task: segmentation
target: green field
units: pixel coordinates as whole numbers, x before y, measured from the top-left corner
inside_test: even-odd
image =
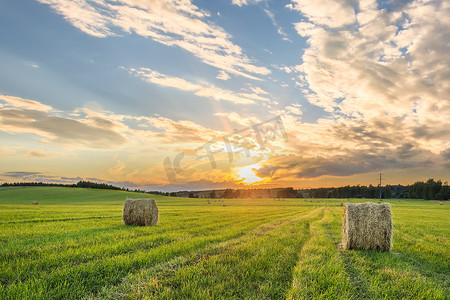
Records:
[[[155,196],[160,210],[160,223],[154,227],[135,227],[122,225],[122,206],[126,197],[141,198],[146,195],[119,191],[67,188],[33,187],[0,189],[0,299],[105,299],[354,299],[450,299],[450,203],[414,200],[391,200],[394,222],[394,244],[392,252],[341,250],[336,246],[340,242],[343,210],[340,199],[287,199],[283,201],[270,199],[227,199],[222,202],[211,200],[211,205],[204,199],[192,199]],[[37,200],[40,205],[23,205]],[[350,200],[355,203],[367,200]]]

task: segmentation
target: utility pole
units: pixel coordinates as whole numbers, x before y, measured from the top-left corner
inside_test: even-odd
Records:
[[[379,187],[379,193],[380,201],[382,201],[382,196],[381,181],[381,173],[378,175],[380,175],[379,180],[380,180]]]

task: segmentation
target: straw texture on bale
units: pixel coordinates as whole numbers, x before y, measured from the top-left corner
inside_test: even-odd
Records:
[[[124,224],[128,225],[147,226],[153,226],[157,224],[159,217],[159,211],[155,199],[127,199],[124,205],[123,210],[123,220]]]
[[[349,249],[378,250],[388,251],[392,248],[393,230],[392,216],[390,204],[386,203],[380,205],[373,203],[361,203],[357,204],[346,204],[344,214],[342,236],[342,249]]]

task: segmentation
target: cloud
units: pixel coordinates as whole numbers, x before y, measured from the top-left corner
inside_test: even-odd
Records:
[[[32,149],[27,152],[27,156],[32,157],[38,158],[47,157],[51,156],[52,155],[40,149]]]
[[[445,66],[450,66],[450,58],[447,53],[448,47],[442,42],[448,39],[450,32],[442,15],[450,10],[444,2],[431,2],[425,5],[414,2],[404,8],[402,13],[376,9],[376,5],[362,5],[357,15],[358,26],[354,28],[330,29],[317,20],[310,23],[301,22],[296,24],[296,28],[300,35],[308,37],[309,48],[304,51],[302,69],[304,77],[311,92],[305,96],[312,104],[320,106],[331,112],[338,110],[349,116],[357,114],[367,117],[382,113],[390,115],[411,115],[423,120],[433,107],[446,112],[449,108],[448,102],[441,100],[449,98],[450,90],[448,82],[449,75]],[[436,55],[429,55],[430,49],[434,49]]]
[[[266,0],[232,0],[232,4],[240,6],[250,5],[253,4],[257,4]]]
[[[285,7],[290,10],[294,10],[294,5],[291,3],[287,4],[286,3]]]
[[[36,69],[40,67],[39,65],[33,62],[26,62],[25,65],[32,68]]]
[[[32,133],[44,138],[41,142],[56,145],[69,146],[73,149],[81,149],[85,148],[96,149],[113,149],[119,147],[140,147],[149,143],[157,145],[169,145],[189,143],[201,143],[223,134],[219,131],[206,128],[194,122],[186,120],[175,121],[158,115],[152,116],[135,116],[116,114],[96,106],[79,108],[72,111],[63,112],[54,110],[44,111],[4,107],[0,107],[0,120],[1,130],[8,133]],[[36,101],[23,99],[16,97],[10,97],[18,107],[23,106],[31,108],[40,108],[46,106]],[[27,156],[42,157],[51,154],[38,149],[30,149]],[[10,148],[0,147],[0,151],[10,154]]]
[[[353,24],[356,20],[355,12],[351,2],[353,1],[343,0],[292,0],[293,5],[286,6],[291,9],[299,11],[312,22],[332,28],[338,28],[347,25]]]
[[[269,93],[261,88],[259,87],[250,87],[251,91],[256,94],[261,95],[268,95]]]
[[[34,176],[43,174],[40,172],[32,172],[16,171],[12,171],[10,172],[6,172],[0,175],[15,178],[24,178]]]
[[[254,117],[244,117],[235,112],[230,112],[232,113],[215,113],[214,116],[222,117],[233,123],[244,126],[249,126],[260,123],[261,122],[258,118]]]
[[[61,180],[68,181],[81,181],[84,179],[82,178],[78,176],[79,177],[61,177]]]
[[[302,57],[304,64],[294,67],[300,78],[304,97],[312,104],[322,108],[329,113],[329,117],[321,119],[315,124],[307,125],[294,120],[288,125],[291,131],[304,132],[309,127],[309,138],[305,139],[297,134],[293,138],[297,144],[307,145],[295,151],[295,145],[289,145],[291,153],[298,151],[308,157],[314,157],[313,153],[319,151],[322,159],[314,162],[319,166],[304,169],[314,174],[330,174],[350,174],[358,171],[358,165],[367,166],[366,160],[374,162],[367,167],[359,167],[359,173],[391,167],[406,168],[414,165],[413,159],[417,160],[418,166],[439,165],[439,153],[447,149],[450,136],[450,121],[446,116],[450,115],[450,61],[448,41],[450,37],[449,20],[443,16],[450,13],[450,4],[446,1],[411,1],[398,7],[390,4],[389,9],[378,9],[377,1],[363,1],[353,7],[353,2],[293,1],[292,9],[301,13],[307,19],[294,24],[299,35],[307,38],[308,45]],[[346,154],[359,163],[352,164],[350,160],[338,165],[336,159]],[[391,164],[382,164],[377,155]],[[306,177],[306,171],[296,173]],[[328,142],[328,146],[322,144],[321,140]],[[342,167],[342,172],[337,171],[337,167]],[[335,12],[329,13],[332,8]]]
[[[284,108],[285,112],[291,114],[291,115],[300,116],[303,114],[302,109],[301,111],[302,106],[300,104],[296,103],[293,104],[288,106],[287,106]]]
[[[40,111],[48,111],[52,110],[52,107],[33,100],[26,99],[18,97],[0,94],[0,101],[2,101],[7,104],[3,106],[9,107],[25,109]]]
[[[299,23],[294,23],[294,26],[298,34],[303,37],[307,37],[312,36],[316,31],[317,33],[317,28],[313,23],[307,22],[297,22]]]
[[[201,83],[193,83],[182,78],[166,75],[150,69],[148,68],[141,68],[137,69],[133,68],[127,69],[123,68],[133,75],[147,82],[159,85],[178,89],[191,92],[200,97],[203,97],[219,101],[226,101],[238,104],[253,104],[257,101],[270,101],[266,98],[253,93],[236,93],[230,90],[226,90],[205,82]]]
[[[123,162],[117,160],[116,165],[115,165],[111,168],[108,171],[109,174],[113,176],[123,175],[125,170],[126,166]]]
[[[278,34],[282,37],[283,40],[287,41],[292,42],[288,37],[288,35],[286,34],[281,26],[279,26],[275,18],[275,16],[273,12],[266,8],[265,7],[264,11],[271,21],[274,27],[278,28],[277,29]]]
[[[148,121],[152,126],[163,131],[159,133],[152,133],[153,138],[158,138],[159,143],[171,145],[187,143],[202,143],[206,142],[211,139],[218,137],[221,133],[218,131],[206,128],[194,122],[185,120],[175,121],[167,118],[161,117],[154,118],[149,118]]]
[[[330,176],[348,176],[357,174],[361,174],[385,170],[389,170],[393,168],[400,169],[416,167],[428,167],[432,165],[431,161],[426,161],[403,163],[391,158],[380,155],[373,155],[365,153],[356,153],[353,155],[338,156],[329,158],[322,158],[320,157],[308,160],[308,166],[300,170],[295,176],[299,178],[314,178],[326,175]]]
[[[124,32],[151,38],[155,41],[168,46],[177,46],[191,53],[205,63],[229,73],[257,80],[258,76],[270,74],[270,70],[264,67],[256,66],[253,60],[247,57],[239,46],[233,43],[229,34],[222,28],[209,21],[210,14],[206,11],[200,9],[188,0],[178,1],[162,0],[152,1],[130,0],[117,1],[97,0],[38,0],[39,2],[50,5],[53,10],[64,17],[68,22],[85,33],[93,36],[102,38],[110,36],[117,36]]]
[[[41,172],[16,171],[9,171],[11,172],[6,172],[0,175],[7,177],[11,181],[22,182],[39,182],[54,183],[73,184],[84,179],[80,177],[65,177],[61,176],[49,175],[47,173]]]
[[[267,172],[272,171],[273,179],[278,180],[311,179],[326,176],[337,176],[342,177],[382,171],[404,169],[419,167],[430,167],[436,164],[435,156],[431,153],[425,150],[414,150],[408,149],[409,145],[404,145],[393,151],[381,150],[373,153],[363,150],[350,150],[345,152],[345,154],[339,154],[340,151],[324,153],[325,156],[317,156],[301,155],[301,151],[297,154],[281,155],[271,157],[256,174],[267,177]]]
[[[450,161],[450,148],[447,149],[441,152],[442,157],[447,160]]]
[[[118,146],[126,142],[126,139],[120,134],[115,131],[85,124],[81,121],[64,117],[41,111],[37,111],[22,109],[14,109],[4,108],[0,110],[0,122],[3,131],[19,133],[31,133],[43,136],[49,140],[58,143],[68,145],[79,145],[91,148],[108,148]]]
[[[222,70],[221,69],[217,77],[215,78],[220,79],[225,81],[230,79],[231,78],[227,73]]]

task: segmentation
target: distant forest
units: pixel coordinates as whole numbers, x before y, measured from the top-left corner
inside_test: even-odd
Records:
[[[44,186],[67,187],[119,190],[161,195],[176,197],[205,198],[380,198],[380,191],[382,199],[391,199],[389,198],[403,199],[407,198],[412,199],[439,200],[450,200],[450,188],[447,182],[444,183],[440,180],[429,179],[425,182],[415,182],[414,184],[405,186],[401,185],[387,185],[383,187],[367,186],[348,186],[328,188],[296,189],[291,187],[287,188],[259,189],[232,189],[201,191],[187,191],[173,192],[147,191],[140,189],[131,189],[112,185],[104,183],[98,183],[87,181],[81,181],[75,184],[68,184],[33,182],[4,183],[0,186],[6,187],[23,186]]]

